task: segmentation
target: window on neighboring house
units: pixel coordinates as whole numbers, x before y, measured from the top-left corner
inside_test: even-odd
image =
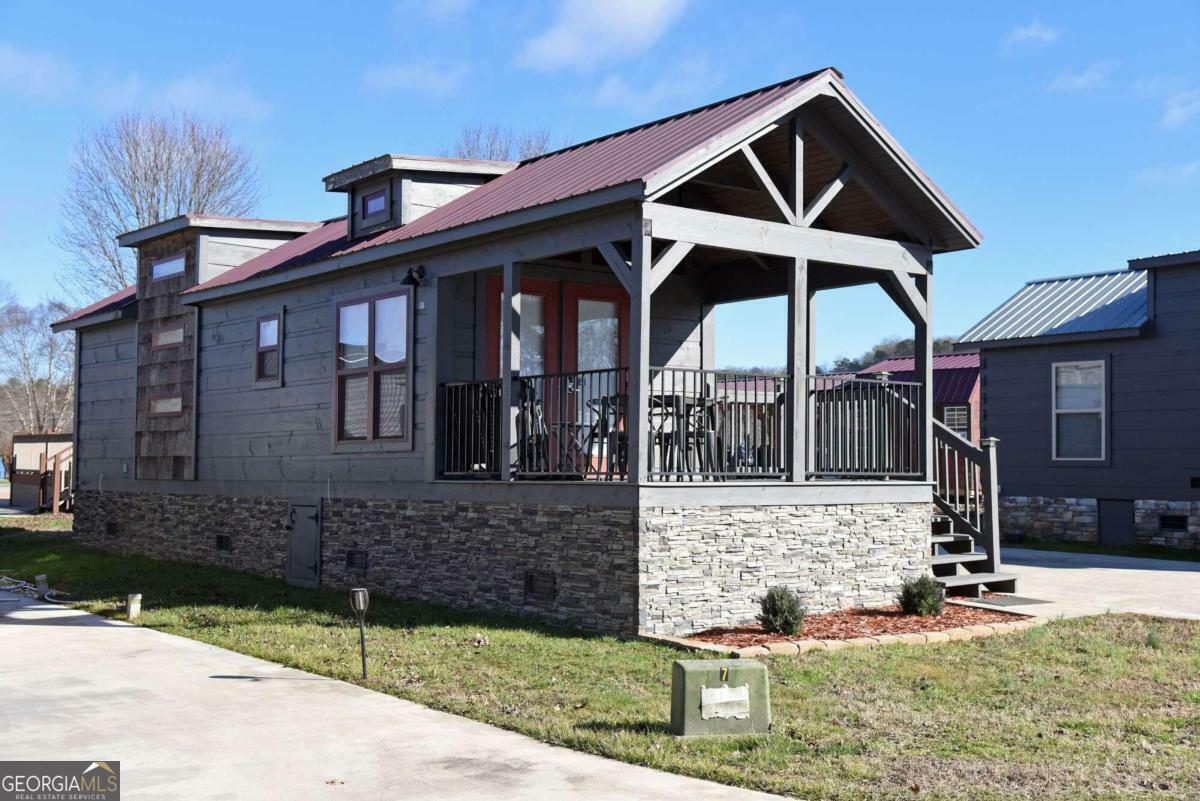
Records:
[[[411,369],[408,347],[411,337],[411,293],[407,289],[401,293],[369,300],[340,304],[337,308],[336,390],[338,441],[408,440],[410,403]]]
[[[161,348],[171,347],[182,344],[184,336],[184,329],[182,324],[179,324],[152,332],[151,337],[151,347],[156,349]]]
[[[160,416],[181,414],[182,410],[182,397],[178,395],[163,396],[151,397],[149,401],[149,411],[152,416]]]
[[[158,280],[178,275],[183,273],[185,268],[185,257],[182,253],[177,255],[151,262],[151,274],[152,280]]]
[[[1105,456],[1105,367],[1102,361],[1056,363],[1052,365],[1053,394],[1052,401],[1052,453],[1055,460],[1103,460]]]
[[[943,408],[942,420],[947,427],[965,439],[970,439],[970,407],[966,405],[959,405],[948,405]]]
[[[256,380],[277,380],[280,375],[281,366],[280,349],[280,316],[276,314],[258,318],[257,323],[256,354]]]
[[[368,218],[384,214],[387,208],[387,191],[384,189],[362,195],[362,218]]]

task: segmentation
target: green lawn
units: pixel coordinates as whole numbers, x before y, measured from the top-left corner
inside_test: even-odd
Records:
[[[1194,550],[1143,545],[1125,546],[1104,546],[1096,544],[1069,542],[1055,542],[1023,541],[1019,543],[1003,543],[1005,547],[1077,553],[1086,553],[1195,562],[1200,561],[1200,550]]]
[[[775,729],[771,736],[680,741],[667,734],[670,666],[680,653],[658,645],[528,625],[522,622],[375,598],[370,613],[371,688],[577,749],[684,774],[812,799],[970,799],[1200,797],[1200,623],[1118,615],[1058,623],[1014,635],[938,646],[859,649],[770,660]],[[103,554],[52,537],[0,534],[0,573],[24,578],[46,572],[53,587],[70,591],[81,607],[111,615],[128,591],[143,593],[144,625],[358,684],[357,635],[344,593],[286,588],[280,582],[222,570]]]

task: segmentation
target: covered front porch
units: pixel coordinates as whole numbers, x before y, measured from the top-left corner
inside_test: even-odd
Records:
[[[476,338],[481,357],[469,354],[486,377],[444,382],[440,387],[439,477],[496,481],[675,482],[772,482],[925,480],[923,440],[926,395],[923,382],[891,380],[889,376],[818,375],[814,371],[813,307],[818,292],[878,281],[871,271],[695,245],[651,295],[645,347],[657,358],[636,375],[638,339],[630,328],[634,300],[612,276],[599,251],[562,256],[553,263],[515,264],[481,274],[482,336]],[[786,296],[789,305],[788,364],[780,371],[734,371],[714,367],[715,305],[769,296]],[[611,251],[628,264],[629,243],[613,243]],[[505,354],[505,309],[512,308],[509,352]],[[509,381],[496,377],[506,357],[513,359]],[[644,424],[635,435],[634,408],[640,408]],[[672,245],[655,246],[659,265]],[[913,328],[919,342],[927,334],[924,324]]]

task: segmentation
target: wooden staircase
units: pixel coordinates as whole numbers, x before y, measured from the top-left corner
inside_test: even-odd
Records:
[[[1016,575],[1001,572],[999,536],[998,493],[996,462],[996,438],[985,438],[977,448],[935,419],[934,424],[934,502],[938,512],[932,518],[930,564],[931,572],[949,595],[979,597],[984,590],[996,592],[1016,592]]]

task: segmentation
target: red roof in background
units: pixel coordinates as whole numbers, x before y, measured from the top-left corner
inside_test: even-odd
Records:
[[[979,380],[980,354],[976,353],[934,354],[934,403],[969,403]],[[891,379],[899,381],[916,381],[914,357],[898,357],[884,360],[861,371],[859,375],[889,372]]]
[[[54,322],[53,325],[57,325],[72,322],[94,314],[122,309],[136,301],[136,283],[90,305],[76,311]]]
[[[188,291],[195,292],[242,281],[256,275],[413,238],[615,186],[641,180],[798,91],[828,70],[820,70],[696,109],[605,136],[522,162],[518,167],[403,226],[350,242],[343,238],[340,244],[325,226],[251,260]]]
[[[976,352],[934,354],[934,370],[963,369],[978,369],[980,365],[980,355],[977,351]],[[915,371],[915,362],[913,357],[895,357],[880,362],[864,369],[859,373],[897,372]]]

